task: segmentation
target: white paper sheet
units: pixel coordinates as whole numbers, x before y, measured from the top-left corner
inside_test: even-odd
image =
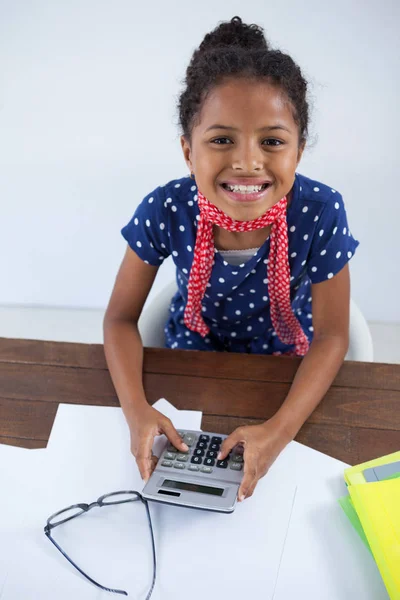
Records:
[[[296,481],[298,487],[279,574],[274,600],[285,600],[294,596],[304,597],[310,600],[352,600],[356,597],[364,600],[386,600],[387,596],[377,568],[371,556],[367,551],[338,503],[340,497],[348,493],[344,480],[344,469],[350,465],[296,442],[291,442],[280,455],[271,470],[286,472]]]
[[[303,482],[297,489],[292,516],[285,545],[276,588],[273,600],[286,600],[290,598],[306,598],[310,600],[387,600],[388,596],[373,558],[363,544],[338,503],[337,499],[346,493],[345,483],[335,478],[328,477]]]
[[[183,600],[189,595],[192,600],[203,600],[208,597],[215,598],[228,598],[232,600],[255,599],[271,600],[276,581],[280,561],[293,503],[295,487],[289,480],[284,481],[278,476],[272,475],[259,483],[258,493],[237,506],[234,513],[228,515],[152,504],[157,534],[159,565],[158,593],[163,600]]]
[[[32,461],[28,461],[30,451],[6,447],[3,453],[9,460],[3,462],[2,475],[7,474],[10,492],[9,501],[13,517],[8,519],[8,537],[13,542],[4,554],[3,577],[0,581],[1,598],[12,600],[16,598],[97,598],[110,594],[96,589],[74,570],[45,537],[43,527],[49,515],[71,504],[81,502],[90,503],[104,493],[129,489],[141,491],[144,485],[130,451],[129,432],[120,408],[62,405],[57,416],[52,435],[52,444],[43,453],[40,468],[32,471]],[[144,593],[151,580],[150,564],[151,550],[145,507],[137,503],[114,508],[92,509],[89,514],[55,530],[54,537],[71,549],[72,558],[81,561],[83,567],[103,584],[130,589],[135,597],[140,591]],[[169,416],[177,428],[200,429],[201,412],[179,411],[163,399],[155,407]],[[26,500],[20,504],[14,502],[17,488],[25,493]],[[11,485],[15,479],[20,483],[17,487]],[[118,515],[122,515],[118,527]],[[115,527],[109,525],[116,520]],[[25,575],[21,579],[21,568]]]
[[[138,503],[116,507],[94,508],[87,514],[53,530],[54,538],[80,567],[103,585],[126,590],[132,598],[144,598],[151,581],[151,547],[144,506]],[[17,543],[0,598],[4,600],[28,599],[33,600],[87,600],[114,597],[108,592],[102,591],[86,580],[73,568],[44,535],[43,526],[50,513],[49,508],[50,501],[36,503],[20,528],[15,531]],[[63,491],[53,494],[49,484],[48,492],[52,496],[51,502],[60,508],[64,506],[62,501]]]
[[[192,600],[203,600],[206,594],[240,600],[244,597],[255,598],[261,588],[266,600],[271,599],[293,502],[294,488],[289,481],[281,482],[278,477],[272,476],[260,482],[259,494],[239,505],[232,515],[205,512],[158,504],[150,504],[157,549],[158,577],[152,600],[177,600],[186,598],[188,589]],[[116,511],[112,508],[94,509],[89,513],[54,531],[54,537],[88,573],[103,584],[127,590],[131,598],[144,598],[151,578],[151,548],[143,506],[125,505]],[[18,598],[59,600],[103,598],[110,596],[94,587],[73,569],[44,536],[42,528],[52,503],[61,509],[69,482],[64,477],[55,488],[51,480],[44,481],[42,490],[24,522],[16,532],[20,539],[3,589],[2,600],[14,600]],[[75,500],[91,501],[94,497],[89,495]],[[85,458],[81,468],[86,469]],[[55,465],[47,464],[50,469]]]
[[[129,431],[121,407],[108,407],[64,404],[60,404],[58,408],[47,446],[48,450],[54,451],[71,447],[77,442],[80,446],[87,438],[87,447],[92,448],[98,445],[104,445],[108,438],[119,445],[122,451],[130,448]],[[175,428],[183,428],[195,430],[200,430],[202,415],[201,411],[178,410],[170,402],[163,398],[153,404],[153,407],[166,416],[170,418]],[[157,456],[165,436],[157,436],[152,450]]]
[[[344,486],[344,469],[350,465],[295,441],[291,441],[281,453],[272,466],[270,470],[278,470],[286,473],[288,477],[295,481],[297,485],[307,482],[317,480],[335,479]]]
[[[213,596],[237,599],[261,597],[266,600],[286,600],[303,592],[308,599],[348,600],[352,584],[364,600],[380,600],[387,597],[375,565],[341,510],[337,500],[345,491],[342,472],[347,465],[293,441],[280,455],[266,476],[258,484],[254,496],[238,506],[233,514],[225,515],[150,503],[157,548],[158,578],[152,600],[183,600],[189,594],[192,600]],[[43,529],[46,519],[51,513],[77,502],[91,502],[104,493],[124,489],[142,490],[143,484],[129,449],[129,432],[120,408],[88,407],[60,405],[47,451],[34,451],[0,446],[0,461],[3,489],[9,488],[7,510],[0,518],[2,532],[0,549],[0,599],[5,600],[20,598],[43,600],[98,599],[113,596],[97,589],[76,572],[46,538]],[[92,509],[88,514],[54,530],[54,536],[88,573],[105,585],[126,589],[132,598],[144,598],[151,579],[151,548],[144,507],[134,504],[116,508]],[[163,400],[155,407],[170,417],[176,428],[200,430],[201,412],[179,411]]]
[[[30,509],[30,504],[40,489],[40,475],[43,471],[43,464],[47,450],[31,450],[5,445],[0,445],[0,478],[1,482],[0,505],[0,599],[2,596],[1,592],[7,575],[10,558],[15,550],[17,529],[21,529],[25,515]]]

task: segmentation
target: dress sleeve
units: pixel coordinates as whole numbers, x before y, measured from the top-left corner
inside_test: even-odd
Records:
[[[359,243],[352,235],[349,229],[345,208],[342,196],[336,192],[334,201],[327,202],[323,210],[316,223],[316,227],[309,257],[307,261],[307,271],[312,283],[318,283],[330,279],[340,271],[353,256]]]
[[[154,266],[159,266],[170,254],[169,228],[168,215],[165,205],[165,195],[163,187],[158,187],[144,198],[137,208],[132,218],[126,226],[121,229],[121,233],[133,251],[145,262]]]

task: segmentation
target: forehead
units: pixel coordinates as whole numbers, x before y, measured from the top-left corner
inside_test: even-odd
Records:
[[[199,117],[198,126],[202,129],[216,123],[242,128],[251,127],[257,128],[278,123],[284,124],[291,129],[296,130],[296,125],[293,116],[291,105],[284,93],[277,87],[265,82],[253,81],[248,79],[237,79],[224,82],[212,89],[204,101]]]

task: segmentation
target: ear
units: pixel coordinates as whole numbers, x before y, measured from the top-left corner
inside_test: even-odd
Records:
[[[187,165],[190,172],[194,171],[193,170],[193,167],[191,159],[191,150],[190,145],[188,141],[185,136],[182,135],[180,139],[182,149],[185,161]]]
[[[298,150],[297,161],[296,168],[299,164],[303,154],[305,147],[306,143],[307,142],[303,141]]]

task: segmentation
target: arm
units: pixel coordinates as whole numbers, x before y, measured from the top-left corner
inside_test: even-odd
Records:
[[[222,444],[220,458],[225,458],[229,451],[238,444],[244,445],[244,476],[238,492],[239,501],[252,495],[258,480],[265,475],[271,465],[283,449],[295,436],[304,423],[320,402],[329,388],[343,361],[348,347],[350,289],[348,264],[332,279],[312,285],[314,338],[307,354],[302,361],[284,403],[273,417],[261,425],[240,427],[233,432]]]
[[[327,392],[344,360],[349,345],[349,321],[350,285],[349,268],[347,263],[344,268],[333,278],[317,284],[312,285],[312,293],[314,337],[309,350],[301,363],[285,401],[273,418],[285,437],[289,440],[293,439]]]
[[[142,382],[143,348],[137,325],[141,312],[157,273],[158,267],[154,267],[143,262],[128,246],[117,276],[110,300],[103,320],[104,348],[107,362],[112,380],[124,413],[128,423],[134,418],[137,411],[147,403]]]
[[[113,291],[106,311],[103,324],[104,336],[104,348],[109,371],[131,433],[131,450],[136,459],[142,478],[148,479],[158,459],[151,453],[154,437],[164,432],[171,443],[184,451],[188,449],[179,436],[169,419],[151,407],[147,402],[143,385],[142,369],[143,365],[143,347],[138,328],[138,321],[144,304],[155,278],[158,268],[145,263],[128,246],[117,276]]]

